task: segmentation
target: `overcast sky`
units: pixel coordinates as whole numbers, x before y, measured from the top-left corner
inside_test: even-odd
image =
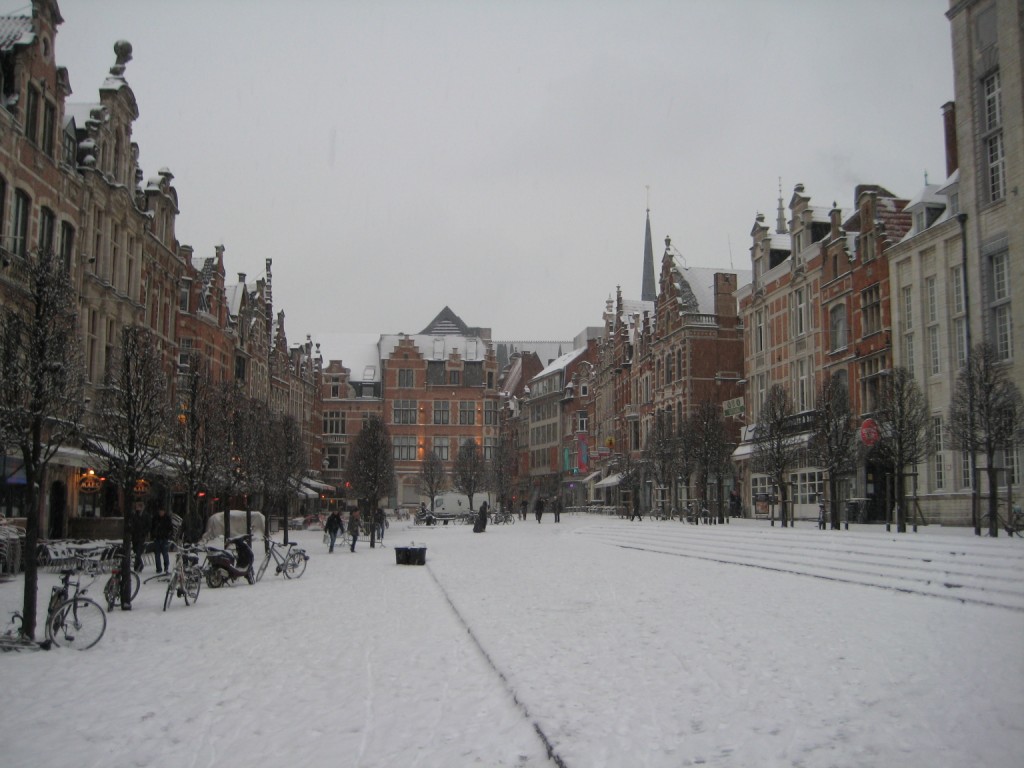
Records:
[[[284,310],[289,341],[338,332],[417,333],[447,304],[468,324],[491,327],[497,339],[567,339],[600,322],[605,300],[621,285],[625,298],[640,298],[645,208],[650,207],[657,265],[668,234],[691,266],[749,269],[749,232],[759,211],[774,221],[780,179],[787,204],[796,183],[804,183],[814,205],[851,207],[856,183],[878,183],[907,198],[945,175],[940,105],[953,99],[948,0],[775,0],[560,2],[229,0],[62,0],[56,59],[69,70],[74,102],[96,101],[119,38],[131,41],[135,53],[125,72],[141,110],[133,132],[146,178],[165,166],[173,172],[179,197],[178,239],[205,256],[224,244],[228,277],[260,275],[272,256],[275,308]]]

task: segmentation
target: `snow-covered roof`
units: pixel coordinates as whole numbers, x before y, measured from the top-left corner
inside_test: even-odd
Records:
[[[24,16],[1,16],[0,21],[0,50],[6,51],[16,45],[29,45],[35,40],[31,18]]]
[[[374,333],[328,333],[317,335],[314,339],[320,346],[320,350],[325,366],[331,361],[338,360],[351,371],[351,381],[354,383],[362,381],[380,381],[380,360],[378,346],[381,336]],[[371,370],[372,374],[370,379],[363,379]]]
[[[534,379],[539,379],[557,371],[563,370],[574,360],[583,354],[587,348],[580,348],[564,354],[553,361],[534,377]]]

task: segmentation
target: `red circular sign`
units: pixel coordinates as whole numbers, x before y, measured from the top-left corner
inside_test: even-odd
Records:
[[[877,423],[872,417],[864,420],[860,428],[860,438],[863,444],[868,447],[872,447],[878,443],[880,439],[880,431]]]

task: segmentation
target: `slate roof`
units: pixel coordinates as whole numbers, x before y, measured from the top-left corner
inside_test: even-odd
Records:
[[[34,34],[31,17],[15,16],[0,16],[0,51],[8,51],[16,45],[23,45],[30,44],[34,39]]]

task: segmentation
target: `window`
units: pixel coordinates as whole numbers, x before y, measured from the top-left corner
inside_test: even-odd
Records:
[[[1011,358],[1013,341],[1012,339],[1011,294],[1008,251],[1002,251],[991,256],[992,292],[993,299],[992,308],[992,316],[995,347],[1000,360],[1007,360]]]
[[[1004,466],[1006,469],[1006,475],[1002,478],[1004,484],[1017,485],[1019,481],[1020,477],[1019,455],[1015,446],[1004,448]]]
[[[27,256],[27,241],[29,228],[31,201],[27,194],[20,189],[15,191],[15,198],[12,239],[12,251],[16,254],[23,257]]]
[[[819,471],[804,471],[790,474],[790,484],[793,504],[816,504],[819,497],[823,495],[824,488],[823,473]]]
[[[39,248],[41,252],[51,252],[54,245],[54,240],[56,224],[55,216],[52,210],[46,207],[41,207],[39,215]]]
[[[189,312],[190,297],[192,281],[184,278],[179,285],[179,292],[178,309],[184,312]]]
[[[436,425],[445,425],[450,423],[450,405],[448,400],[435,400],[433,403],[433,423]]]
[[[417,400],[402,399],[394,400],[393,407],[393,424],[417,424],[417,419],[416,412],[417,404]]]
[[[587,411],[577,411],[576,426],[576,432],[585,433],[588,431],[588,416]]]
[[[4,179],[0,177],[0,249],[7,249],[6,239],[1,236],[4,234],[4,226],[6,222],[6,201],[7,185]]]
[[[860,364],[861,404],[864,413],[873,413],[877,406],[881,382],[883,356],[875,356],[864,361]]]
[[[433,451],[441,461],[449,461],[449,451],[450,441],[448,437],[442,436],[435,436],[433,439]]]
[[[459,386],[461,381],[460,370],[449,370],[449,384],[453,386]]]
[[[39,90],[30,84],[27,88],[27,92],[25,116],[25,135],[32,143],[38,143],[38,123],[39,117],[40,95]]]
[[[846,307],[842,303],[832,307],[829,314],[830,325],[831,347],[832,351],[843,349],[847,346],[847,326]]]
[[[483,459],[486,461],[491,461],[494,459],[497,442],[497,438],[493,437],[484,437],[483,454]]]
[[[973,482],[970,469],[971,465],[970,455],[969,451],[963,450],[961,453],[961,486],[964,488],[973,488]]]
[[[74,133],[66,130],[62,132],[62,158],[64,163],[71,166],[76,166],[78,143]]]
[[[932,423],[932,443],[934,451],[932,458],[932,476],[933,488],[941,491],[944,487],[943,433],[942,416],[933,416]]]
[[[986,134],[984,141],[986,152],[986,168],[988,175],[988,195],[990,203],[1004,199],[1006,192],[1005,154],[1003,141],[1000,72],[996,70],[982,80],[982,92],[983,106],[982,111],[983,129]]]
[[[179,345],[178,368],[179,372],[189,372],[193,350],[193,341],[189,338],[183,338],[179,340]]]
[[[914,345],[914,333],[908,333],[904,335],[902,353],[902,366],[909,372],[911,377],[914,378],[914,366],[915,362]]]
[[[70,272],[72,265],[75,236],[75,228],[68,222],[62,222],[61,227],[61,235],[60,252],[65,271]]]
[[[765,348],[765,337],[764,314],[764,310],[757,310],[755,314],[754,352],[763,352]]]
[[[398,369],[398,388],[410,388],[414,387],[414,371],[411,369]]]
[[[393,458],[398,461],[406,461],[415,460],[416,456],[416,436],[412,435],[396,435],[392,437],[393,445]]]
[[[951,268],[950,275],[950,281],[952,296],[952,309],[954,314],[962,313],[964,309],[963,274],[961,265]]]
[[[913,307],[912,294],[912,286],[904,286],[901,290],[901,307],[900,305],[901,320],[904,330],[911,330],[913,327],[913,320],[912,311]]]
[[[475,418],[476,414],[475,401],[460,401],[459,406],[459,425],[474,425],[476,422]]]
[[[341,435],[345,434],[345,413],[342,411],[326,411],[323,418],[324,430],[324,434],[329,435]]]
[[[342,382],[341,377],[336,376],[331,378],[330,383],[330,399],[342,399]]]
[[[41,145],[44,152],[47,156],[52,158],[54,153],[56,120],[56,108],[51,102],[45,102],[43,110],[43,133],[41,139]]]
[[[796,406],[798,412],[808,411],[810,407],[810,399],[808,375],[808,366],[806,360],[799,360],[796,364],[796,387],[797,399]]]
[[[798,288],[795,292],[793,298],[793,306],[794,310],[793,321],[793,327],[795,335],[803,335],[806,331],[806,294],[804,288]]]
[[[953,324],[955,355],[957,370],[961,369],[966,363],[967,352],[966,331],[966,319],[961,317],[954,320]]]
[[[484,424],[488,426],[495,426],[499,424],[498,411],[498,402],[494,400],[488,400],[484,402]]]
[[[929,364],[929,371],[931,375],[937,375],[941,373],[941,359],[939,339],[939,330],[938,326],[932,326],[928,328]]]
[[[763,373],[757,375],[756,382],[757,404],[757,411],[759,415],[766,398],[767,386],[767,375]]]
[[[881,298],[879,285],[875,284],[861,292],[862,326],[862,338],[881,331]]]
[[[937,321],[938,317],[937,292],[936,285],[936,279],[933,275],[926,278],[925,282],[927,311],[929,324]]]
[[[334,446],[327,446],[326,448],[327,470],[336,470],[340,468],[342,464],[341,458],[342,446],[332,445]]]

